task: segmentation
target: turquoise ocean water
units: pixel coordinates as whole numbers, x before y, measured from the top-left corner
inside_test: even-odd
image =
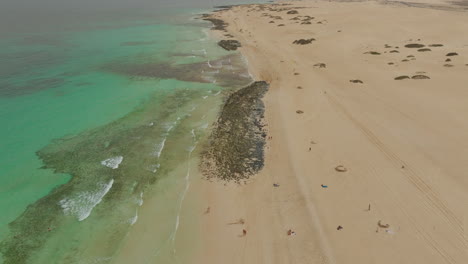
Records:
[[[196,14],[206,11],[210,3],[205,3],[199,7],[186,7],[180,2],[177,7],[171,6],[100,13],[74,14],[72,18],[59,23],[53,20],[29,31],[27,27],[3,31],[0,43],[0,263],[112,263],[138,219],[138,213],[145,199],[168,199],[161,210],[167,216],[155,233],[155,250],[161,250],[167,240],[174,237],[173,229],[187,185],[186,181],[190,170],[196,170],[196,154],[211,125],[222,102],[225,91],[247,85],[251,80],[244,61],[239,54],[224,52],[208,34],[210,23],[195,19]],[[146,263],[160,263],[152,255]]]

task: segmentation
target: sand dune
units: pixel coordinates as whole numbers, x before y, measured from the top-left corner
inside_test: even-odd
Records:
[[[202,184],[209,213],[200,212],[203,240],[199,263],[404,263],[413,264],[468,263],[466,232],[466,214],[468,206],[468,36],[468,14],[458,5],[437,1],[408,4],[393,2],[345,2],[301,1],[276,4],[239,6],[215,13],[214,17],[228,22],[227,33],[242,44],[240,50],[249,61],[249,68],[256,80],[270,82],[270,89],[265,98],[268,139],[265,168],[245,185],[220,182]],[[240,218],[246,223],[229,225]],[[288,230],[294,231],[296,235],[288,235]],[[248,233],[241,237],[243,228]]]

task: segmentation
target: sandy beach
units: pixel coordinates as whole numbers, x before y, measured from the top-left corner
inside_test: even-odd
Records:
[[[468,199],[468,88],[468,13],[464,12],[463,2],[421,1],[406,3],[390,1],[374,2],[293,1],[259,5],[236,6],[213,14],[213,18],[221,19],[227,23],[226,31],[215,31],[218,38],[238,40],[242,45],[240,52],[248,59],[249,69],[255,80],[268,82],[270,87],[264,98],[266,129],[268,133],[264,168],[245,184],[201,181],[194,184],[194,190],[203,190],[204,198],[200,204],[199,228],[202,239],[197,263],[349,263],[371,264],[402,263],[414,264],[468,263],[468,245],[466,237]]]

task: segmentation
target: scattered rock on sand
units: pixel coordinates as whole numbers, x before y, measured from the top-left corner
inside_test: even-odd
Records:
[[[394,78],[394,80],[399,80],[410,79],[410,77],[405,75],[401,76],[399,76]]]
[[[442,44],[431,44],[427,46],[431,47],[441,47],[444,45]]]
[[[448,58],[444,61],[447,62],[451,62],[451,60],[452,59]]]
[[[394,63],[392,62],[390,62],[386,64],[390,65],[394,65]]]
[[[444,64],[444,67],[453,67],[455,65],[449,64]]]
[[[326,68],[326,64],[324,63],[319,63],[312,65],[315,67],[322,68]]]
[[[297,110],[296,113],[298,114],[302,114],[305,113],[301,110]]]
[[[419,79],[417,80],[424,79],[429,79],[431,78],[425,75],[415,75],[410,78],[412,79]]]
[[[456,56],[459,54],[455,52],[451,52],[445,55],[448,56]]]
[[[423,49],[418,49],[418,52],[424,52],[431,51],[431,49],[427,48],[421,48]]]
[[[381,55],[381,53],[374,51],[367,51],[369,52],[365,52],[364,54],[379,55]]]
[[[311,39],[301,39],[293,41],[293,44],[302,45],[304,45],[312,43],[312,42],[316,40],[313,38],[309,38]]]
[[[345,172],[348,170],[342,165],[338,165],[340,166],[335,167],[335,170],[339,172]]]
[[[425,45],[416,43],[411,43],[413,44],[408,44],[404,46],[407,48],[421,48],[425,47]]]
[[[362,85],[363,81],[357,79],[355,80],[350,80],[351,83],[361,83]]]
[[[286,26],[283,24],[279,24],[276,26],[280,27],[281,26]]]
[[[290,10],[292,11],[288,11],[287,14],[298,14],[298,11],[296,10]]]
[[[399,51],[397,50],[392,50],[388,53],[399,53]]]
[[[226,50],[230,51],[237,50],[237,48],[241,47],[241,43],[239,41],[235,40],[222,40],[218,42],[218,45]]]

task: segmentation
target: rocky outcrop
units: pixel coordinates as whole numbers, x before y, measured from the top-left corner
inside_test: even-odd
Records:
[[[246,180],[251,176],[259,172],[264,167],[264,147],[266,143],[266,133],[263,128],[264,108],[264,104],[261,99],[267,91],[269,85],[263,81],[251,83],[252,84],[235,92],[229,96],[224,105],[207,144],[202,154],[202,159],[200,168],[205,178],[212,180],[216,179],[240,183]]]
[[[239,41],[235,40],[222,40],[218,42],[218,45],[224,49],[228,51],[232,51],[237,50],[237,48],[241,47],[241,43]]]
[[[304,45],[312,43],[312,42],[316,40],[313,38],[309,38],[311,39],[301,39],[293,41],[293,44],[302,45]]]

